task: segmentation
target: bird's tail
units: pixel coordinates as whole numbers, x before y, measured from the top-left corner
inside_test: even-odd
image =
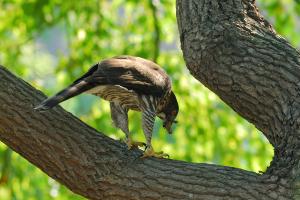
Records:
[[[82,81],[76,82],[75,82],[68,87],[59,92],[55,95],[45,100],[40,104],[33,109],[41,111],[50,109],[60,103],[70,98],[80,94],[86,91],[93,87],[88,83],[83,80]]]

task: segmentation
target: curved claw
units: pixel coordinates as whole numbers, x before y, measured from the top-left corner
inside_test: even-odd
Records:
[[[165,153],[161,152],[163,151],[159,152],[155,152],[152,147],[148,147],[145,151],[142,157],[140,158],[152,157],[161,158],[165,158],[165,157],[169,158],[169,155]]]

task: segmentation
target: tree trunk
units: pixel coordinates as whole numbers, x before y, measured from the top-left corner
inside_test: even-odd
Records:
[[[204,164],[197,164],[165,159],[148,158],[140,160],[141,150],[127,150],[126,146],[120,142],[111,139],[93,129],[59,107],[43,113],[33,111],[33,107],[45,98],[42,94],[20,79],[8,72],[4,67],[0,67],[0,140],[52,177],[60,182],[76,193],[92,199],[231,199],[299,199],[299,150],[298,132],[300,108],[298,82],[300,75],[299,53],[275,33],[271,27],[258,13],[253,1],[241,0],[226,1],[222,0],[199,1],[193,0],[177,0],[177,15],[183,53],[188,67],[195,77],[218,95],[237,112],[252,123],[266,135],[275,150],[275,156],[266,173],[258,174],[235,168]]]
[[[190,0],[177,0],[177,18],[181,41],[181,45],[186,63],[193,76],[214,92],[225,102],[243,117],[256,126],[268,139],[275,149],[273,161],[263,177],[273,177],[276,188],[273,193],[275,199],[281,197],[287,191],[283,191],[281,183],[287,183],[285,187],[295,199],[299,199],[299,150],[300,100],[299,95],[300,87],[300,54],[285,40],[275,33],[271,26],[259,13],[254,0],[234,0],[230,1],[218,0],[202,1]]]

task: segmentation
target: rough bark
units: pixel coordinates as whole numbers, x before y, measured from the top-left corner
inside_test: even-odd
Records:
[[[300,100],[299,95],[300,87],[300,54],[288,42],[275,33],[271,26],[259,13],[254,0],[217,0],[201,1],[191,0],[177,0],[177,17],[181,41],[181,45],[186,63],[192,75],[215,93],[238,113],[261,130],[275,149],[273,161],[265,174],[275,177],[278,186],[275,192],[278,199],[283,193],[279,186],[281,181],[288,183],[294,198],[299,200],[299,150]]]
[[[204,164],[197,164],[165,159],[140,159],[141,152],[137,150],[128,151],[124,144],[109,138],[93,129],[59,107],[44,113],[34,112],[33,107],[46,97],[32,87],[6,70],[4,67],[0,67],[0,140],[48,174],[75,192],[91,199],[284,199],[299,198],[299,142],[298,138],[299,114],[298,82],[300,74],[299,53],[284,40],[278,36],[265,20],[259,15],[252,1],[233,0],[229,1],[219,0],[202,1],[190,0],[177,0],[177,15],[183,53],[188,67],[193,75],[200,81],[217,94],[237,112],[251,122],[266,135],[275,150],[275,156],[266,173],[258,174],[235,168]]]
[[[261,175],[234,168],[203,164],[196,164],[172,160],[151,158],[145,159],[140,159],[142,152],[135,150],[128,151],[126,146],[120,142],[111,139],[93,129],[59,107],[43,113],[34,111],[33,107],[46,97],[26,83],[13,75],[4,68],[0,66],[0,140],[52,177],[60,182],[76,193],[80,194],[91,199],[259,199],[271,199],[273,190],[275,190],[274,179],[269,179],[262,183]],[[286,183],[282,181],[282,189],[286,191]]]

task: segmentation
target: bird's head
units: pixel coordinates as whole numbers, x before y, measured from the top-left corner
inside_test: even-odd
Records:
[[[175,95],[172,91],[169,97],[168,101],[165,106],[159,114],[158,112],[158,117],[163,120],[163,126],[168,132],[170,135],[172,132],[172,131],[171,127],[173,123],[177,123],[176,119],[179,109],[178,103]]]

